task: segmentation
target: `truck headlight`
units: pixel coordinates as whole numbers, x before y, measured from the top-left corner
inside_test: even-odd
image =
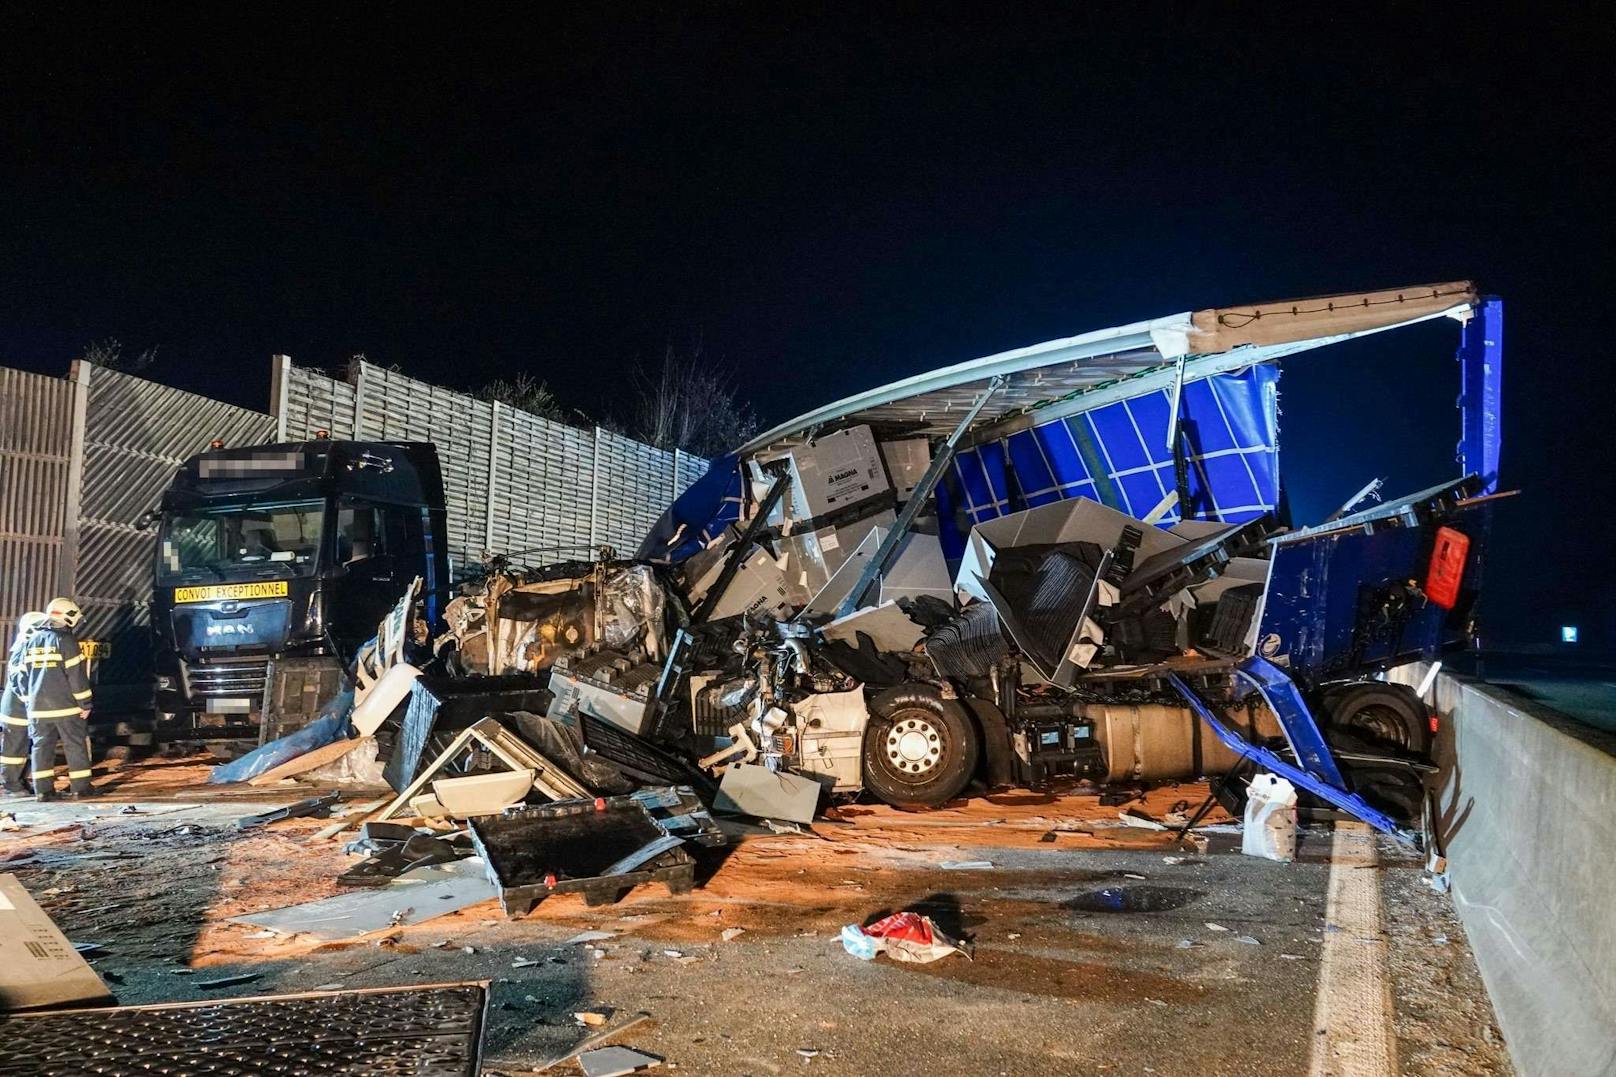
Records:
[[[175,686],[175,678],[165,675],[158,675],[156,678],[156,688],[159,690],[172,690]]]

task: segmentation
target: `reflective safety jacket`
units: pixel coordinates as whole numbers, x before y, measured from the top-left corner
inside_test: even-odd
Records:
[[[4,688],[13,691],[18,698],[24,698],[26,694],[27,671],[24,662],[24,658],[28,642],[32,635],[32,631],[18,633],[12,641],[6,660],[6,670]]]
[[[0,686],[0,720],[11,719],[14,724],[26,724],[26,705],[28,670],[24,662],[26,649],[31,632],[23,632],[16,635],[8,651],[4,684]]]
[[[43,626],[29,634],[24,647],[23,664],[26,671],[25,697],[30,719],[46,719],[74,716],[91,706],[92,692],[77,639],[69,629]]]

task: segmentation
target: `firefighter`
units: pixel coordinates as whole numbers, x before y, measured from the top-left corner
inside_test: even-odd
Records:
[[[26,794],[29,790],[22,779],[29,761],[29,741],[26,699],[27,672],[24,661],[24,654],[29,636],[45,619],[45,614],[37,611],[24,614],[19,620],[16,635],[8,651],[4,685],[0,695],[0,793],[13,796]]]
[[[92,692],[77,639],[73,632],[83,613],[71,599],[57,598],[46,608],[46,621],[30,635],[24,653],[30,735],[32,739],[32,779],[36,799],[47,800],[55,798],[54,761],[57,744],[61,743],[68,765],[71,794],[79,799],[93,794],[88,722]]]

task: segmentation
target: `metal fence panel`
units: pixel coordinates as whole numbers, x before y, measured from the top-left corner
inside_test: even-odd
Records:
[[[349,372],[350,382],[340,382],[318,371],[299,369],[277,357],[275,410],[282,418],[281,435],[288,440],[307,439],[323,427],[334,437],[429,441],[436,444],[443,472],[449,521],[449,551],[455,570],[478,563],[487,551],[511,555],[519,562],[536,563],[589,555],[593,547],[606,544],[630,553],[669,503],[707,470],[708,461],[688,454],[662,451],[601,429],[581,429],[413,379],[399,372],[359,361]]]
[[[73,593],[86,614],[81,637],[108,641],[111,650],[98,667],[97,684],[104,706],[132,705],[149,694],[152,667],[149,630],[152,532],[139,530],[134,523],[145,511],[155,508],[178,467],[216,438],[234,446],[264,443],[274,435],[272,417],[125,374],[75,362],[72,379],[84,394],[85,406],[77,483],[77,544],[73,576]]]
[[[590,530],[595,439],[593,433],[506,407],[501,407],[492,514],[492,536],[487,548],[514,556],[516,560],[538,563],[588,556],[592,544]]]
[[[621,553],[632,554],[671,500],[674,479],[672,454],[607,431],[600,431],[596,464],[596,542],[612,546]]]
[[[17,619],[22,613],[42,608],[62,587],[67,495],[72,433],[72,387],[63,380],[0,367],[0,647],[8,646]],[[3,670],[4,654],[0,651],[0,666]]]
[[[355,412],[355,387],[349,382],[325,376],[322,372],[293,367],[288,356],[279,355],[274,357],[272,410],[277,414],[277,439],[284,441],[312,440],[318,430],[326,430],[334,440],[352,440],[354,436]]]

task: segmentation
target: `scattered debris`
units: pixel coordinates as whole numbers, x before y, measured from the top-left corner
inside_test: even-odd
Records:
[[[258,828],[280,820],[308,816],[326,816],[341,797],[341,793],[333,792],[326,795],[307,799],[256,815],[239,819],[236,824],[236,830],[243,831]]]
[[[287,934],[302,933],[324,941],[352,939],[388,928],[417,923],[450,913],[496,896],[496,890],[483,873],[483,865],[467,860],[428,869],[429,877],[399,881],[388,887],[359,889],[308,903],[231,917],[230,922],[271,929]],[[404,894],[409,905],[400,904]]]
[[[582,1026],[593,1027],[603,1026],[608,1021],[608,1014],[595,1011],[579,1011],[572,1014],[575,1021]]]
[[[723,941],[728,942],[732,941],[745,933],[746,928],[734,927],[726,929],[720,934]]]
[[[939,867],[944,870],[991,870],[994,866],[993,861],[983,860],[973,860],[971,861],[945,861],[940,863]]]
[[[255,981],[261,978],[262,973],[244,973],[208,980],[197,980],[195,986],[202,989],[214,989],[235,986]]]
[[[617,1077],[661,1066],[662,1058],[621,1046],[612,1046],[586,1052],[577,1056],[578,1064],[586,1077]]]
[[[955,940],[944,934],[929,917],[912,912],[899,912],[866,926],[844,925],[840,936],[844,949],[850,954],[863,960],[872,960],[883,951],[894,960],[913,963],[929,963],[958,952],[969,958],[973,955],[969,943]]]

